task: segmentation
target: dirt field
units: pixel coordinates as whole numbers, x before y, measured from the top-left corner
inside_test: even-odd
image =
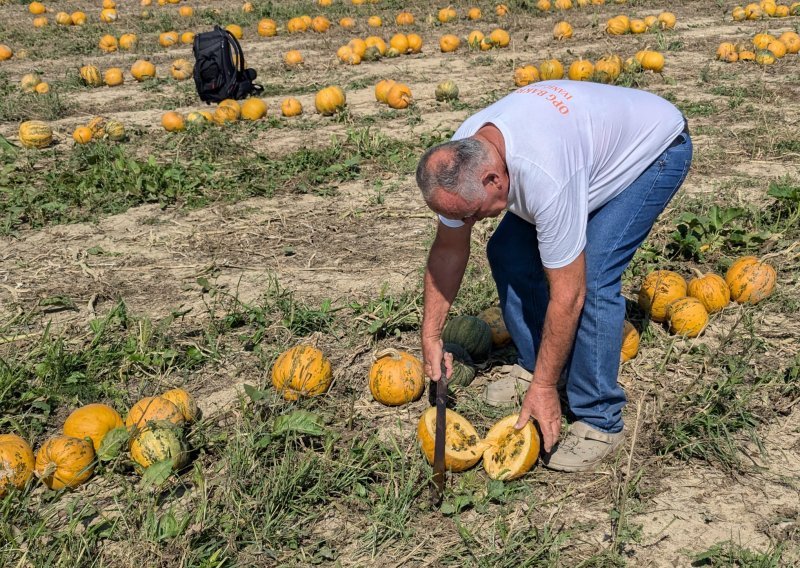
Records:
[[[0,433],[18,433],[37,449],[78,405],[105,401],[124,415],[137,399],[181,386],[196,397],[204,417],[187,431],[192,463],[156,487],[147,485],[124,458],[99,465],[92,480],[73,491],[50,492],[36,480],[0,499],[1,566],[507,566],[800,566],[800,246],[800,56],[790,53],[770,66],[715,61],[720,41],[749,43],[757,32],[800,31],[800,16],[733,22],[730,1],[641,1],[540,12],[531,0],[508,1],[509,15],[498,17],[493,2],[454,2],[459,18],[443,25],[435,20],[440,4],[383,0],[370,4],[253,1],[254,11],[244,14],[239,0],[140,6],[138,0],[118,0],[116,23],[100,23],[100,1],[47,1],[49,26],[36,30],[26,4],[0,1],[0,40],[15,52],[0,68]],[[417,447],[416,426],[428,398],[393,409],[374,402],[366,383],[373,352],[384,346],[402,347],[419,356],[422,270],[436,225],[413,180],[417,159],[428,146],[446,140],[465,117],[514,90],[513,69],[554,56],[565,64],[614,52],[624,60],[646,47],[665,54],[664,73],[623,73],[617,83],[657,93],[676,104],[688,118],[696,153],[690,176],[626,272],[624,293],[643,340],[638,357],[622,366],[620,380],[628,394],[626,447],[597,473],[565,475],[537,467],[516,482],[491,482],[480,467],[449,477],[444,515],[428,507],[429,466]],[[204,110],[191,81],[177,82],[167,73],[172,60],[192,57],[191,46],[159,47],[160,31],[206,31],[214,24],[241,24],[247,64],[257,70],[269,111],[266,119],[166,133],[159,124],[164,110]],[[638,311],[635,300],[643,275],[658,267],[690,277],[693,269],[721,273],[744,253],[762,257],[777,268],[777,291],[756,307],[730,304],[696,340],[679,339]],[[334,382],[325,397],[286,403],[271,387],[269,371],[277,355],[294,344],[311,341],[333,362]],[[473,256],[453,313],[475,314],[498,301],[483,251],[497,220],[485,220],[473,231]],[[390,37],[399,30],[423,36],[423,53],[344,66],[335,51],[354,37]],[[494,352],[472,385],[459,393],[456,408],[483,433],[506,412],[484,406],[479,395],[500,364],[513,360],[513,348]],[[678,17],[675,29],[609,37],[604,22],[616,14],[643,17],[669,9]],[[96,115],[123,122],[127,139],[75,145],[71,132]],[[393,111],[375,101],[374,85],[385,77],[408,83],[415,99],[410,109]],[[41,151],[19,147],[18,124],[28,119],[44,119],[54,128],[55,144]],[[91,88],[81,83],[77,68],[85,64],[124,69],[124,86]],[[278,434],[275,421],[300,408],[316,413],[322,432]],[[469,50],[464,39],[473,28],[488,33],[497,26],[509,31],[512,43],[506,49]],[[346,111],[327,118],[313,110],[316,91],[337,84],[347,93]],[[327,33],[286,33],[288,18],[325,15],[333,22]],[[137,33],[138,48],[104,55],[96,45],[102,34]],[[47,95],[21,93],[19,80],[34,71],[51,85]],[[128,71],[143,56],[157,65],[157,78],[139,84]],[[436,102],[434,87],[447,78],[459,84],[459,101]],[[301,117],[280,117],[281,100],[295,96],[305,108]],[[58,26],[55,13],[85,11],[85,26]],[[447,32],[463,38],[455,53],[440,53],[438,39]],[[256,22],[269,16],[279,24],[276,37],[259,37]],[[551,30],[560,19],[572,23],[573,38],[556,42]],[[283,53],[300,49],[306,63],[290,70],[283,65]],[[399,29],[394,16],[403,9],[414,13],[416,24]],[[483,19],[471,22],[464,15],[473,4],[482,7]],[[336,24],[345,15],[356,19],[355,30]],[[383,27],[368,28],[370,15],[381,15]],[[180,17],[178,7],[192,5],[194,16]]]

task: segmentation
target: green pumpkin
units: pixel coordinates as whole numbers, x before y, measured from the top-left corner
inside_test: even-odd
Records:
[[[474,316],[458,316],[448,321],[442,333],[442,340],[446,343],[454,343],[463,347],[469,354],[473,361],[479,362],[485,360],[491,352],[492,344],[491,328],[487,323]]]
[[[437,85],[435,92],[435,99],[438,101],[450,101],[457,100],[459,96],[459,90],[457,85],[451,80],[447,80]]]
[[[188,462],[188,451],[180,429],[165,423],[159,423],[159,425],[146,428],[133,439],[130,449],[131,457],[144,469],[156,463],[167,460],[171,460],[173,469],[177,470],[185,466]]]
[[[453,354],[453,372],[448,383],[448,387],[454,386],[463,387],[469,386],[475,377],[476,373],[472,360],[469,354],[462,346],[452,343],[446,343],[444,346],[445,351]]]

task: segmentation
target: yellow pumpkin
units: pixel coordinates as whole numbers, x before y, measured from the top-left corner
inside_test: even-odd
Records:
[[[752,3],[744,7],[745,11],[746,19],[751,20],[761,19],[763,13],[761,8],[758,4]]]
[[[755,61],[756,57],[755,52],[748,50],[742,50],[737,55],[737,59],[740,61]]]
[[[545,12],[550,10],[551,8],[551,4],[550,0],[537,0],[535,7],[539,10]]]
[[[676,17],[673,13],[665,11],[659,14],[657,20],[659,24],[662,29],[673,29],[676,23]]]
[[[225,29],[233,35],[237,40],[241,40],[243,37],[243,32],[242,28],[238,25],[234,24],[230,24],[226,26],[225,25]],[[306,28],[307,30],[307,25]]]
[[[747,18],[747,14],[744,8],[740,6],[733,8],[731,14],[733,21],[743,21]]]
[[[254,8],[254,5],[250,2],[245,2],[242,6],[242,11],[245,13],[249,13],[253,12]]]
[[[397,109],[405,109],[412,103],[412,94],[410,89],[407,85],[400,83],[396,83],[388,90],[386,103],[392,108]]]
[[[528,422],[524,427],[518,430],[514,427],[518,419],[517,413],[499,420],[489,431],[484,441],[483,463],[485,471],[491,479],[512,480],[522,476],[534,466],[538,458],[540,450],[540,442],[538,434],[532,422]]]
[[[425,388],[425,377],[421,361],[409,353],[392,349],[385,349],[375,354],[375,360],[369,372],[369,388],[375,400],[387,406],[396,406],[412,402],[420,398]]]
[[[473,21],[481,19],[482,15],[481,9],[477,7],[473,7],[468,10],[467,17],[469,20],[473,20]]]
[[[722,42],[719,46],[716,52],[716,59],[721,60],[728,61],[731,54],[737,54],[736,46],[732,43],[728,42]]]
[[[500,28],[496,28],[489,34],[489,38],[493,43],[497,47],[502,48],[506,48],[510,43],[510,36],[508,32]]]
[[[640,34],[644,33],[648,30],[648,26],[644,20],[638,19],[630,19],[630,32],[633,34]]]
[[[178,12],[180,16],[187,18],[192,17],[194,14],[193,8],[190,6],[183,6],[179,8]]]
[[[290,117],[297,116],[302,114],[302,104],[297,99],[293,98],[288,98],[281,102],[281,112],[284,117]]]
[[[375,97],[378,102],[386,104],[388,95],[391,88],[395,85],[395,81],[389,79],[385,79],[380,81],[376,84],[375,91]]]
[[[460,39],[456,36],[452,34],[444,34],[440,39],[439,43],[441,52],[446,53],[455,51],[459,47],[460,43]]]
[[[380,16],[370,16],[367,21],[367,26],[375,28],[382,27],[382,20]]]
[[[118,121],[110,120],[112,121],[108,121],[105,127],[105,131],[108,138],[113,141],[119,141],[125,138],[126,133],[124,125]]]
[[[42,28],[47,26],[48,25],[48,21],[47,17],[43,16],[39,16],[39,17],[34,18],[32,23],[35,28]]]
[[[323,33],[327,32],[330,27],[330,21],[326,17],[322,16],[317,16],[312,19],[311,26],[312,30],[318,33]]]
[[[103,85],[103,81],[99,69],[93,65],[86,65],[80,68],[80,76],[85,85],[92,87],[98,87]]]
[[[636,357],[639,348],[640,338],[639,334],[635,327],[629,322],[626,319],[624,322],[622,339],[621,354],[621,362],[625,362]]]
[[[506,16],[509,12],[509,11],[508,7],[504,4],[498,4],[495,8],[495,12],[498,17],[502,17]]]
[[[752,42],[756,50],[766,49],[768,45],[776,39],[773,35],[766,33],[760,33],[755,35]]]
[[[713,273],[703,274],[697,271],[697,276],[689,281],[687,288],[688,295],[700,300],[706,310],[710,314],[715,313],[721,310],[730,303],[730,290],[727,284],[723,278]]]
[[[775,54],[770,51],[765,49],[757,51],[755,59],[756,63],[763,65],[771,65],[775,63],[776,59]]]
[[[245,100],[241,105],[241,110],[240,115],[243,120],[259,120],[264,117],[267,113],[268,108],[266,103],[261,99],[256,97],[252,97]]]
[[[307,31],[308,26],[302,18],[296,17],[290,19],[287,23],[287,31],[290,33],[301,33]]]
[[[240,115],[240,109],[235,107],[221,104],[214,110],[212,121],[219,125],[223,125],[227,123],[237,121]]]
[[[606,26],[606,32],[610,35],[622,35],[628,33],[630,30],[630,24],[628,19],[624,19],[620,16],[611,18],[607,21]]]
[[[445,420],[446,426],[445,441],[445,467],[454,472],[460,472],[468,469],[475,465],[482,457],[485,447],[483,442],[472,424],[453,410],[447,409]],[[422,451],[429,463],[433,464],[434,454],[436,419],[436,407],[431,407],[424,412],[420,418],[417,430],[417,435]]]
[[[663,69],[665,62],[664,56],[659,52],[648,50],[644,50],[642,54],[641,58],[637,58],[640,64],[643,69],[652,71],[659,74]]]
[[[27,148],[35,148],[39,149],[47,147],[52,143],[53,133],[49,125],[42,121],[36,120],[21,122],[19,129],[19,135],[20,143]]]
[[[401,12],[397,14],[395,19],[397,26],[404,26],[413,25],[415,20],[413,15],[409,12]]]
[[[40,82],[40,83],[36,85],[35,89],[34,89],[36,93],[41,94],[45,94],[49,93],[50,89],[49,84],[45,82]]]
[[[191,78],[193,75],[193,64],[184,59],[178,59],[172,62],[170,71],[173,78],[178,81],[182,81]]]
[[[91,120],[85,125],[91,130],[93,139],[100,139],[105,137],[106,119],[101,116],[97,116]]]
[[[171,461],[173,470],[179,470],[189,463],[189,455],[184,441],[179,429],[167,424],[154,423],[154,427],[146,429],[133,438],[130,445],[131,458],[140,466],[145,469],[154,464],[167,460]]]
[[[411,34],[407,34],[406,38],[408,45],[408,51],[413,54],[420,53],[422,49],[423,41],[421,37],[418,34],[412,33]]]
[[[145,397],[134,404],[129,411],[125,421],[125,426],[130,429],[135,428],[139,430],[145,429],[150,422],[159,421],[167,421],[177,425],[181,425],[186,421],[181,411],[174,403],[167,399],[159,396],[155,397]],[[184,121],[181,116],[181,123]]]
[[[162,393],[161,397],[173,403],[180,411],[186,422],[191,423],[198,419],[200,415],[200,411],[194,398],[186,390],[179,388],[175,388]]]
[[[511,337],[504,321],[501,308],[497,305],[484,310],[478,314],[478,318],[484,321],[488,325],[491,330],[491,334],[492,342],[495,347],[501,347],[511,342]],[[531,66],[535,71],[535,67]]]
[[[366,52],[367,46],[366,42],[359,38],[354,38],[349,41],[347,45],[351,48],[351,50],[361,58],[363,58]]]
[[[653,15],[652,15],[644,17],[644,22],[648,30],[653,28],[658,22],[657,17]]]
[[[132,33],[127,33],[120,36],[118,44],[119,44],[119,48],[128,51],[135,50],[138,44],[138,39],[136,35]]]
[[[14,434],[1,434],[0,439],[0,499],[6,494],[9,485],[22,489],[34,473],[34,456],[31,448],[25,440]]]
[[[542,80],[555,80],[562,79],[564,72],[562,64],[556,59],[550,59],[542,62],[539,66],[539,72]]]
[[[570,80],[581,81],[587,81],[591,79],[594,73],[594,65],[588,60],[579,59],[572,63],[568,71],[568,77]]]
[[[194,40],[195,35],[194,32],[186,31],[188,32],[183,32],[180,36],[180,42],[183,44],[192,44]]]
[[[100,18],[102,22],[107,23],[111,23],[116,21],[118,15],[116,10],[112,8],[108,9],[103,9],[100,14]]]
[[[595,77],[601,82],[610,84],[615,82],[622,70],[622,63],[618,56],[605,56],[597,61],[595,65]]]
[[[638,304],[649,316],[652,321],[663,322],[667,320],[667,307],[673,301],[686,296],[687,290],[686,281],[677,273],[666,270],[656,270],[646,276],[639,291]]]
[[[668,316],[670,324],[670,330],[674,333],[686,337],[692,338],[698,336],[703,330],[708,322],[708,314],[701,301],[693,297],[685,297],[672,301],[668,307]]]
[[[56,15],[56,24],[64,26],[71,26],[73,23],[70,14],[63,12],[58,12]]]
[[[555,0],[555,7],[560,10],[568,10],[572,8],[573,7],[572,0]]]
[[[202,125],[213,120],[213,118],[211,115],[207,116],[200,111],[193,111],[188,113],[186,118],[186,122],[196,125]]]
[[[553,32],[553,36],[555,40],[570,39],[573,35],[573,28],[569,23],[565,21],[561,21],[555,25]]]
[[[789,6],[785,5],[780,5],[776,7],[776,11],[774,15],[776,17],[782,18],[790,15],[790,11]]]
[[[391,37],[389,43],[390,47],[396,49],[399,53],[404,54],[408,51],[409,47],[407,35],[399,33]]]
[[[66,420],[63,427],[63,435],[81,439],[89,438],[95,450],[98,450],[106,434],[115,428],[123,426],[122,417],[111,407],[104,404],[95,403],[86,405],[73,411]],[[88,131],[88,142],[92,137],[91,129],[87,127],[80,127]]]
[[[271,374],[272,382],[277,391],[287,400],[296,400],[302,397],[314,397],[325,393],[332,382],[332,372],[330,362],[320,350],[312,346],[304,345],[298,345],[282,353],[274,363]]]
[[[336,86],[329,86],[319,91],[315,97],[315,106],[318,112],[326,116],[330,116],[343,109],[346,105],[346,96],[342,89]]]
[[[109,68],[104,72],[103,76],[103,80],[105,84],[111,87],[122,85],[124,82],[124,78],[122,70],[118,68]]]
[[[372,48],[376,49],[381,56],[385,55],[387,48],[386,44],[382,38],[375,36],[370,36],[365,39],[365,42],[367,49]]]
[[[268,19],[263,19],[258,22],[257,32],[260,36],[267,37],[271,37],[277,35],[277,25],[275,21],[267,18]]]
[[[36,15],[40,15],[46,12],[46,7],[41,3],[37,1],[29,3],[28,9],[31,14]]]
[[[776,285],[776,271],[770,264],[763,262],[752,256],[738,258],[731,266],[726,273],[725,280],[730,290],[731,298],[738,303],[756,304],[771,295]]]
[[[350,29],[354,28],[356,24],[354,19],[350,17],[344,17],[339,20],[339,26],[346,29]]]
[[[467,43],[471,49],[478,49],[483,41],[485,37],[483,33],[479,30],[474,30],[469,33],[467,39]],[[491,43],[489,47],[493,47]]]
[[[10,47],[4,44],[0,44],[0,61],[4,61],[9,59],[13,56],[13,52]]]
[[[762,0],[759,4],[764,13],[771,17],[775,16],[777,8],[776,2],[769,0]]]
[[[158,39],[159,43],[162,47],[170,47],[178,43],[180,38],[176,31],[168,31],[160,34]]]
[[[155,65],[149,61],[145,60],[138,60],[131,66],[131,75],[138,81],[143,81],[155,77],[156,73]]]
[[[20,87],[23,92],[27,92],[29,93],[34,92],[36,86],[41,83],[41,79],[38,74],[34,73],[30,73],[23,76],[20,81]]]
[[[59,490],[65,488],[75,488],[85,482],[92,476],[94,469],[95,452],[91,442],[70,436],[56,436],[46,441],[42,446],[37,454],[35,464],[35,475],[52,490]]]
[[[787,50],[786,46],[781,40],[776,40],[769,43],[767,47],[767,50],[773,53],[777,59],[781,59],[787,54]]]

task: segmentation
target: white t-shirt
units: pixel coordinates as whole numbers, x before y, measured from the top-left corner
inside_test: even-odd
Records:
[[[542,264],[549,269],[563,267],[574,261],[585,248],[588,216],[625,189],[654,161],[683,130],[684,120],[679,110],[666,100],[645,91],[593,83],[561,80],[540,82],[521,88],[467,119],[454,134],[453,141],[471,136],[489,122],[503,134],[510,185],[507,210],[536,226]],[[452,228],[463,225],[462,221],[440,217],[442,223]]]

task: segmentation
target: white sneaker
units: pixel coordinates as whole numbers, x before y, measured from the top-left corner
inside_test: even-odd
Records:
[[[485,386],[483,398],[486,404],[497,407],[515,405],[521,402],[526,393],[532,379],[532,374],[520,366],[516,364],[512,366],[502,366],[499,371],[507,375],[492,382]]]
[[[542,454],[542,461],[545,467],[554,470],[568,472],[590,471],[595,469],[605,458],[614,453],[624,440],[624,431],[612,434],[599,431],[582,422],[574,422],[565,438],[554,447],[550,454]]]

